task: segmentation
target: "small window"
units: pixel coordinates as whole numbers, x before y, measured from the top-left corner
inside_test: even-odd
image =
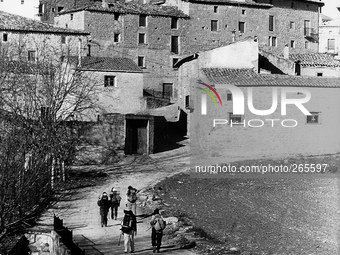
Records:
[[[172,17],[171,20],[171,29],[178,29],[178,18]]]
[[[291,48],[295,48],[295,41],[293,40],[290,41],[290,46]]]
[[[218,29],[218,21],[216,20],[211,20],[211,31],[217,31]]]
[[[172,98],[173,88],[173,84],[171,83],[163,83],[163,98],[167,98],[168,99]]]
[[[7,33],[3,33],[3,42],[7,42],[8,40],[8,34]]]
[[[290,29],[293,30],[295,29],[295,22],[294,21],[290,21]]]
[[[179,52],[179,37],[177,36],[171,36],[171,53],[178,54]]]
[[[145,34],[143,33],[139,33],[138,38],[138,43],[141,44],[145,44],[146,42],[145,38]]]
[[[229,123],[241,123],[242,121],[242,115],[238,115],[230,113],[229,114]]]
[[[25,4],[24,3],[24,0],[21,0],[21,5]]]
[[[58,12],[60,12],[65,8],[62,6],[58,6],[57,8]]]
[[[70,20],[73,20],[74,15],[72,14],[70,14]]]
[[[242,15],[246,15],[246,10],[242,9],[244,10],[241,11]]]
[[[175,64],[179,61],[179,58],[173,58],[172,61],[172,65],[174,69],[175,67],[174,68]]]
[[[269,31],[274,31],[274,17],[275,16],[271,15],[269,17]]]
[[[307,115],[307,124],[316,124],[321,123],[320,116],[321,113],[319,112],[311,112],[311,115]]]
[[[88,44],[87,47],[87,56],[91,56],[91,45]]]
[[[119,19],[119,15],[120,17],[119,13],[114,13],[114,20],[118,21]]]
[[[190,109],[190,96],[188,95],[186,95],[185,100],[185,107],[186,109]]]
[[[322,77],[323,75],[323,73],[322,72],[318,72],[317,75],[318,77]]]
[[[114,33],[114,42],[119,42],[120,40],[120,34],[116,33]]]
[[[291,3],[291,8],[294,8],[294,2]]]
[[[227,101],[232,101],[232,93],[227,93]]]
[[[307,41],[305,41],[305,49],[309,49],[309,42]]]
[[[66,43],[66,36],[61,36],[61,43],[64,44]]]
[[[143,56],[138,56],[138,66],[142,68],[145,68],[145,57]]]
[[[273,46],[276,47],[277,45],[277,37],[275,37],[269,36],[269,46]]]
[[[147,16],[145,15],[140,15],[139,18],[139,27],[146,27],[146,22]]]
[[[104,78],[104,87],[114,87],[118,86],[116,84],[116,76],[109,76],[105,75]]]
[[[213,12],[216,13],[218,13],[218,6],[214,6],[213,8]]]
[[[240,33],[243,33],[241,34],[245,33],[245,22],[239,22],[239,26],[237,27],[240,29],[238,29]]]
[[[36,59],[36,51],[28,51],[28,61],[35,61]]]
[[[330,51],[334,51],[335,49],[335,39],[328,39],[327,44],[327,50]]]
[[[52,7],[51,10],[52,14],[53,13],[55,12],[55,8]]]

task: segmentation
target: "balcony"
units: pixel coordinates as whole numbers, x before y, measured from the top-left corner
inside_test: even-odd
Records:
[[[318,42],[318,34],[316,30],[317,29],[311,28],[306,28],[305,26],[304,31],[304,35],[306,39],[314,42]]]

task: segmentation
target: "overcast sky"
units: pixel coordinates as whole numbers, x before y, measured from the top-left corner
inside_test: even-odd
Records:
[[[340,18],[340,13],[337,9],[336,7],[340,7],[340,0],[323,0],[321,1],[325,3],[325,5],[326,6],[322,7],[322,13],[334,19],[339,18]]]

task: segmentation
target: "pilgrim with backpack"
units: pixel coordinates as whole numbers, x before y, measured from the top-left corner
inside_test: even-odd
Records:
[[[137,224],[136,217],[131,210],[124,210],[124,212],[125,214],[121,223],[121,229],[122,233],[124,236],[124,252],[126,253],[128,252],[133,253],[134,251],[134,237],[137,232]]]
[[[118,208],[120,205],[121,198],[118,191],[113,187],[109,196],[110,197],[111,205],[111,219],[117,220],[118,214]]]
[[[159,253],[160,251],[161,243],[163,235],[163,230],[164,230],[166,226],[166,222],[165,221],[161,216],[159,212],[159,209],[155,209],[152,215],[151,219],[150,224],[152,228],[151,240],[153,248],[153,252],[155,252]]]
[[[127,196],[127,201],[126,205],[127,209],[131,210],[134,214],[135,216],[136,214],[136,209],[137,193],[138,193],[137,189],[136,189],[131,186],[128,187]]]

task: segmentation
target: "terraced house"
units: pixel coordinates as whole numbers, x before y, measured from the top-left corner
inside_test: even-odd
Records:
[[[176,71],[173,66],[186,50],[184,48],[188,46],[185,40],[189,27],[188,16],[174,7],[167,6],[145,5],[134,3],[115,2],[108,4],[104,1],[99,4],[67,10],[60,13],[55,19],[55,24],[62,28],[82,29],[91,33],[91,39],[87,46],[87,56],[105,56],[131,58],[143,70],[144,78],[144,87],[148,93],[172,100],[177,97]]]

